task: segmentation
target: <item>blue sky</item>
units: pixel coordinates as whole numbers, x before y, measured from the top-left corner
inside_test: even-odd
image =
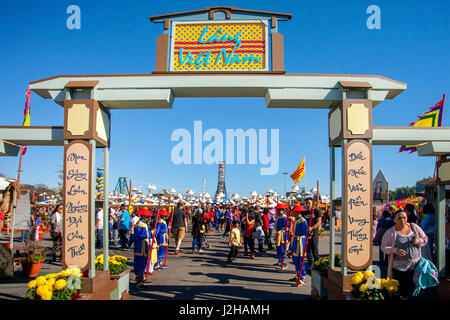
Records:
[[[448,1],[234,1],[30,1],[25,4],[11,1],[2,3],[1,36],[4,44],[0,52],[0,93],[2,97],[0,125],[22,125],[25,94],[28,82],[56,75],[71,74],[118,74],[149,73],[154,70],[156,37],[162,33],[162,25],[150,23],[148,16],[205,8],[209,6],[226,5],[246,9],[291,13],[294,18],[279,24],[279,32],[284,35],[285,68],[288,73],[369,74],[379,75],[407,83],[408,89],[393,100],[387,100],[374,108],[374,126],[406,126],[440,100],[449,86],[450,21],[447,16],[450,6]],[[198,193],[202,188],[202,179],[206,178],[206,190],[213,195],[217,185],[217,165],[174,165],[170,158],[171,150],[176,143],[170,141],[172,130],[185,128],[192,132],[195,120],[202,120],[204,128],[216,128],[225,133],[225,129],[280,129],[280,167],[277,175],[260,175],[260,165],[229,165],[226,169],[227,192],[244,195],[254,190],[261,194],[270,188],[284,193],[284,171],[293,173],[302,157],[306,156],[306,173],[300,185],[311,189],[319,179],[322,193],[329,194],[329,162],[327,110],[281,109],[266,109],[263,98],[177,98],[171,110],[112,110],[112,123],[110,161],[110,184],[113,189],[119,176],[133,178],[133,185],[155,184],[159,188],[174,188],[183,194],[189,187]],[[417,154],[397,153],[398,146],[374,146],[374,175],[382,168],[392,188],[414,184],[416,180],[433,174],[435,158],[431,157],[418,158]],[[63,147],[29,147],[23,162],[22,182],[31,184],[44,183],[55,188],[63,156]],[[63,107],[33,93],[31,99],[31,125],[63,125]],[[70,30],[66,28],[67,6],[77,4],[81,10],[81,30]],[[366,8],[373,3],[381,7],[381,30],[368,30]],[[0,157],[0,171],[9,177],[16,177],[19,158]],[[450,126],[447,109],[443,119],[443,126]],[[287,176],[287,190],[294,184]],[[102,155],[98,150],[97,159]]]

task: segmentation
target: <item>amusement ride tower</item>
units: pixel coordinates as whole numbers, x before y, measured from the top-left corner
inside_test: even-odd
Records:
[[[226,162],[222,161],[219,163],[218,176],[218,183],[217,190],[215,194],[215,198],[217,198],[217,195],[222,192],[225,196],[226,198],[227,196],[225,181],[225,163]]]

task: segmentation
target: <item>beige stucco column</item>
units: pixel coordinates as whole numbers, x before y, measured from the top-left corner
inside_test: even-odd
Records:
[[[64,168],[63,205],[64,209],[63,218],[63,267],[78,266],[82,271],[89,270],[89,278],[95,277],[95,153],[96,147],[109,147],[110,113],[95,100],[90,98],[93,94],[96,83],[71,81],[66,86],[67,94],[64,103],[64,120],[63,137],[66,142],[64,146]]]

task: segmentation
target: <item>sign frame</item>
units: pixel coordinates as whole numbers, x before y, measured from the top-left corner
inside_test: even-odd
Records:
[[[348,235],[348,228],[349,224],[348,219],[349,214],[348,209],[348,205],[350,193],[349,191],[345,192],[344,201],[342,205],[343,209],[345,205],[345,208],[343,217],[344,228],[345,234],[343,234],[343,244],[345,252],[345,257],[344,266],[349,267],[353,270],[363,270],[372,264],[373,254],[372,236],[373,220],[372,205],[373,207],[373,159],[372,144],[362,139],[355,139],[350,141],[344,145],[344,167],[343,176],[344,186],[342,187],[348,188],[348,172],[349,168],[348,163],[348,149],[355,143],[362,143],[369,148],[369,152],[370,158],[368,162],[370,165],[369,169],[370,171],[369,177],[367,178],[369,182],[367,186],[370,190],[367,190],[369,197],[369,202],[367,206],[370,211],[369,222],[369,230],[368,239],[369,243],[368,250],[369,248],[368,260],[363,264],[359,266],[356,266],[349,262],[348,257],[348,243],[347,239]]]
[[[263,19],[259,19],[255,20],[225,20],[203,21],[198,20],[196,21],[173,21],[171,24],[169,56],[169,61],[168,72],[187,72],[191,73],[212,72],[222,73],[225,72],[254,72],[269,71],[269,60],[272,58],[269,46],[269,20]],[[263,23],[265,27],[264,26],[265,36],[265,44],[264,48],[265,52],[265,64],[264,69],[252,70],[235,69],[221,70],[207,69],[209,70],[174,70],[173,66],[174,60],[174,52],[175,32],[175,28],[177,25],[196,24],[201,24],[205,25],[214,24],[239,24],[242,23]]]
[[[91,255],[93,249],[91,245],[92,232],[92,223],[91,219],[92,215],[92,190],[91,186],[92,180],[92,145],[86,141],[82,140],[73,140],[64,145],[64,165],[63,174],[64,172],[63,181],[63,189],[64,199],[62,204],[63,206],[63,210],[62,253],[62,264],[64,269],[72,265],[67,265],[66,258],[66,242],[64,237],[68,236],[65,234],[66,228],[66,200],[67,198],[66,193],[67,187],[66,183],[67,165],[67,152],[69,148],[75,144],[81,144],[87,147],[89,156],[88,163],[89,161],[88,170],[88,186],[87,203],[88,209],[87,213],[88,225],[88,232],[87,237],[85,241],[87,245],[87,249],[86,253],[88,258],[87,264],[83,266],[78,266],[81,270],[83,272],[91,268]]]

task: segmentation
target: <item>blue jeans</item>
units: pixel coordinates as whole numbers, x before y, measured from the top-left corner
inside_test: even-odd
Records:
[[[263,245],[264,239],[257,239],[258,243],[258,250],[260,253],[264,251]]]
[[[97,229],[96,232],[96,245],[95,245],[97,249],[102,249],[103,247],[103,229]]]
[[[122,249],[127,249],[128,247],[128,241],[129,243],[128,234],[128,230],[124,229],[119,229],[119,233],[121,246]]]
[[[28,240],[29,235],[29,231],[23,231],[25,230],[21,231],[21,240],[19,241],[24,242],[26,242],[27,238]]]
[[[255,249],[255,245],[254,240],[252,236],[248,237],[243,236],[244,242],[244,250],[247,251],[249,247],[251,253],[254,253]]]
[[[197,242],[198,240],[199,244],[201,250],[202,248],[203,240],[200,236],[200,238],[195,238],[194,236],[193,240],[192,245],[193,250],[195,250]]]

